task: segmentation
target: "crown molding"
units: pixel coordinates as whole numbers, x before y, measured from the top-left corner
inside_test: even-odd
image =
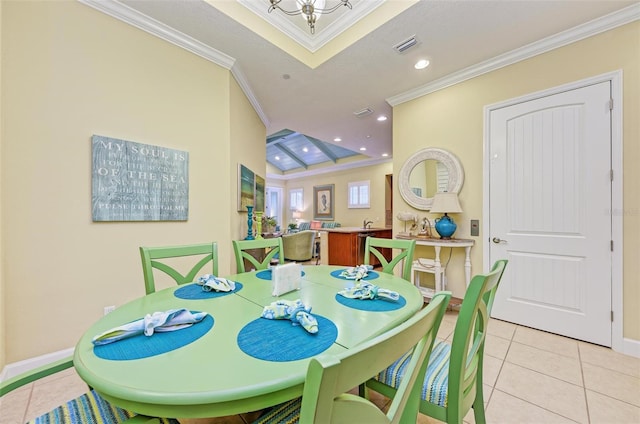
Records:
[[[162,39],[187,50],[212,62],[227,69],[231,69],[235,62],[234,58],[223,53],[203,43],[135,10],[115,0],[77,0],[81,3],[91,7],[117,19],[143,30]]]
[[[328,173],[334,173],[338,171],[347,170],[368,166],[372,166],[387,163],[392,161],[391,157],[381,159],[381,158],[363,160],[352,162],[337,164],[321,168],[285,174],[279,174],[267,173],[267,179],[270,180],[285,180],[284,181],[301,178],[325,174]]]
[[[454,85],[490,72],[564,46],[640,19],[640,2],[628,7],[551,36],[504,54],[453,73],[427,84],[386,99],[387,103],[393,107],[406,102]]]
[[[238,83],[265,126],[269,127],[269,120],[255,96],[244,75],[238,67],[234,58],[162,23],[127,6],[115,0],[78,0],[79,2],[119,20],[160,38],[197,55],[230,71]]]
[[[253,92],[249,83],[237,64],[232,67],[231,72],[234,77],[252,106],[264,125],[268,128],[270,127],[270,121]]]

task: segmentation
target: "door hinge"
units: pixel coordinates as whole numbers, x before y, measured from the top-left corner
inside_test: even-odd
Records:
[[[610,251],[613,252],[614,250],[614,241],[612,240],[610,240]]]
[[[611,311],[611,322],[615,321],[614,320],[614,313],[615,312]]]
[[[613,110],[613,102],[614,102],[612,98],[610,98],[609,103],[609,110]]]
[[[614,171],[612,168],[610,171],[610,181],[613,181],[614,179]]]

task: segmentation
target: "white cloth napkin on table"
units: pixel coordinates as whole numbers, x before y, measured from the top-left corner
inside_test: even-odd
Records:
[[[344,270],[340,275],[341,276],[347,279],[353,279],[359,281],[368,275],[368,272],[373,270],[373,266],[369,265],[360,265],[355,267],[351,267]]]
[[[227,292],[235,290],[235,282],[221,277],[217,277],[213,275],[209,274],[205,274],[197,279],[196,284],[201,285],[203,290],[207,292],[212,291]]]
[[[208,314],[204,312],[193,313],[183,307],[182,309],[174,309],[163,312],[155,312],[147,315],[143,318],[111,329],[94,337],[91,342],[95,345],[102,345],[111,343],[126,338],[142,334],[147,336],[151,336],[156,332],[166,332],[178,330],[188,327],[204,319]]]
[[[361,299],[365,300],[368,299],[381,299],[389,301],[399,301],[399,295],[397,292],[382,288],[367,282],[360,281],[352,287],[348,287],[338,292],[338,294],[346,298]]]
[[[300,325],[308,332],[312,334],[317,333],[319,329],[317,319],[311,315],[311,307],[305,304],[299,299],[291,301],[282,299],[271,303],[271,304],[264,307],[262,315],[263,318],[272,319],[288,319],[292,321],[293,325]]]

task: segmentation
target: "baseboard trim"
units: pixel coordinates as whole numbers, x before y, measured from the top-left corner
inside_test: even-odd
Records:
[[[623,349],[621,353],[638,358],[640,358],[640,341],[627,338],[623,338]]]
[[[64,350],[50,353],[40,356],[9,364],[4,367],[0,373],[0,383],[8,379],[41,366],[48,364],[72,355],[74,352],[74,348],[69,348]]]

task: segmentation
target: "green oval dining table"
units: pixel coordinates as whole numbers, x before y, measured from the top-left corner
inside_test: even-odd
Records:
[[[333,336],[321,353],[338,354],[392,328],[415,314],[423,305],[422,295],[415,286],[400,277],[373,271],[370,283],[398,293],[402,302],[396,305],[381,304],[384,300],[351,300],[352,306],[343,304],[336,294],[353,282],[336,275],[346,267],[318,265],[302,267],[301,289],[276,297],[272,296],[272,283],[264,270],[232,275],[225,278],[239,283],[233,293],[207,298],[198,298],[199,285],[191,284],[172,287],[141,297],[121,306],[89,327],[76,345],[73,364],[81,378],[107,400],[116,405],[143,415],[174,418],[199,418],[232,415],[259,410],[301,396],[308,364],[312,356],[289,360],[264,360],[246,353],[246,349],[238,345],[244,330],[265,320],[261,315],[264,307],[279,299],[292,300],[300,299],[312,308],[310,313],[319,318],[320,327],[317,336]],[[132,349],[122,340],[101,347],[124,358],[104,358],[101,348],[92,344],[93,337],[108,330],[139,319],[150,313],[180,308],[207,313],[214,319],[210,328],[202,321],[190,327],[204,333],[194,340],[174,348],[163,346],[167,351],[153,354],[145,344],[188,334],[186,329],[128,340],[139,344]],[[290,338],[306,331],[288,321],[280,333],[271,330],[258,332],[255,341],[245,338],[243,342],[257,349],[259,355],[286,345]],[[314,341],[300,346],[300,350],[290,347],[274,354],[305,355],[305,349],[313,347]],[[178,297],[186,290],[196,293],[195,299]],[[126,356],[135,352],[141,353],[143,357],[131,359]],[[377,304],[383,306],[382,310],[369,310]]]

